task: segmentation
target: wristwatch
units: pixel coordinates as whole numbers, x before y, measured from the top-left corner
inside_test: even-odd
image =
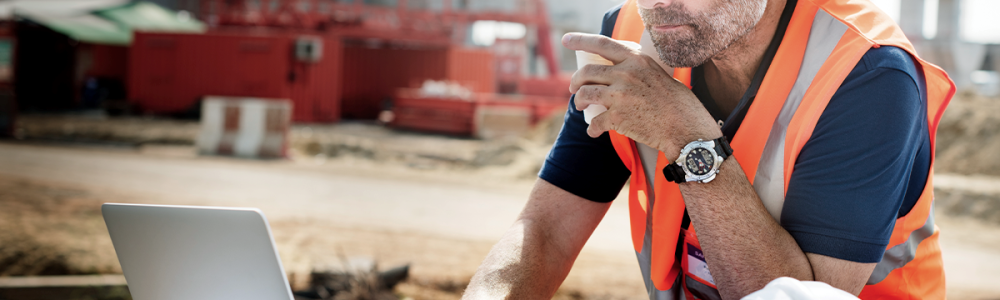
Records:
[[[728,142],[727,138],[724,136],[713,140],[705,141],[700,139],[688,144],[682,149],[677,161],[666,166],[663,170],[663,174],[667,180],[678,183],[691,182],[695,182],[708,183],[715,179],[721,165],[725,159],[732,155],[733,151]]]

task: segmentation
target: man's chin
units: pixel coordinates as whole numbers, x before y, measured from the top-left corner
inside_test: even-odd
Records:
[[[661,36],[653,38],[653,43],[657,50],[660,60],[667,65],[676,68],[687,68],[699,66],[705,63],[713,55],[706,55],[703,45],[699,45],[695,39],[691,37],[675,38],[668,38]]]
[[[710,57],[702,54],[693,54],[689,52],[677,53],[664,53],[660,52],[660,58],[663,63],[674,68],[690,68],[699,66],[707,62]]]

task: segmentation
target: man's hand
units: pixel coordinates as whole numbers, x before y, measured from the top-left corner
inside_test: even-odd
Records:
[[[668,159],[674,160],[686,143],[701,139],[708,140],[721,137],[722,133],[715,121],[700,102],[689,89],[664,71],[656,61],[609,38],[599,35],[571,33],[564,35],[562,42],[566,48],[598,54],[613,62],[614,66],[587,65],[574,74],[569,91],[575,93],[576,109],[581,110],[592,104],[605,105],[609,110],[594,118],[588,129],[588,135],[596,138],[604,132],[612,130],[664,152]]]

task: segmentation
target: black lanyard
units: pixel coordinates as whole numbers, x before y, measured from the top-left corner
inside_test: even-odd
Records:
[[[724,119],[723,113],[709,93],[705,80],[702,65],[692,69],[692,91],[717,121],[723,122],[722,131],[732,144],[735,135],[755,98],[765,75],[771,64],[785,34],[788,24],[797,4],[797,0],[787,0],[774,35],[770,43],[749,87],[742,97],[735,109]],[[681,225],[685,230],[689,228],[691,220],[686,208]]]

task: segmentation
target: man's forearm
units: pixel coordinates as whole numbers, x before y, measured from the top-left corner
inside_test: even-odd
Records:
[[[814,280],[809,260],[789,233],[778,224],[766,210],[735,158],[725,160],[717,178],[710,183],[684,183],[680,188],[710,270],[724,299],[736,299],[762,288],[771,280],[784,276],[805,280]]]
[[[563,190],[540,178],[536,183],[528,202],[518,219],[492,249],[472,279],[463,299],[548,299],[552,297],[569,272],[579,252],[610,207],[609,203],[600,203],[587,200]]]
[[[532,227],[538,225],[526,220],[520,220],[505,233],[501,241],[494,246],[470,282],[462,299],[547,299],[551,298],[569,272],[576,254],[560,253],[558,247],[552,247],[544,233],[538,230],[532,230]]]

